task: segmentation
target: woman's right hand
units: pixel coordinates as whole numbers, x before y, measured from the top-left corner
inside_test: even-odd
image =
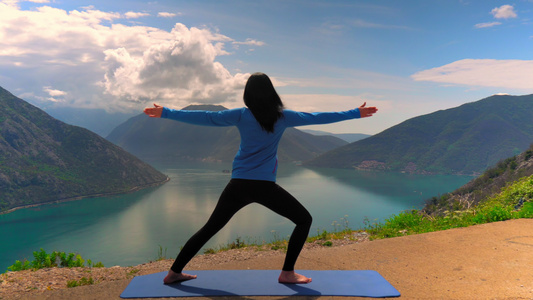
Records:
[[[149,107],[144,109],[144,113],[150,117],[156,118],[160,118],[162,114],[163,108],[164,107],[159,105],[155,103],[154,102],[154,107]]]

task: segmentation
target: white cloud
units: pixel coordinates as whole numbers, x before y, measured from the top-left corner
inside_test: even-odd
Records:
[[[495,87],[514,89],[533,90],[533,60],[505,60],[483,59],[464,59],[443,66],[418,72],[411,76],[415,81],[427,81],[452,84],[470,86]]]
[[[480,23],[475,25],[474,27],[477,28],[487,28],[500,25],[503,23],[497,22],[488,22],[486,23]]]
[[[358,107],[366,101],[368,106],[378,106],[382,109],[391,107],[391,101],[380,99],[381,97],[374,95],[368,95],[370,94],[352,96],[333,94],[282,94],[282,100],[287,108],[294,110],[310,112],[314,112],[338,110],[349,110]]]
[[[514,7],[510,5],[502,5],[502,6],[494,8],[491,12],[492,15],[497,19],[503,19],[516,18],[517,16],[516,12],[514,11]]]
[[[18,2],[20,1],[16,0],[0,0],[0,5],[6,5],[4,6],[9,7],[18,8]]]
[[[293,78],[286,78],[278,77],[272,78],[274,85],[278,87],[288,86],[293,87],[302,88],[306,90],[310,88],[321,88],[339,90],[359,90],[363,89],[367,90],[386,91],[409,91],[414,89],[412,81],[403,77],[369,71],[353,69],[348,69],[325,66],[317,66],[317,68],[326,68],[327,72],[332,72],[338,76],[334,77]]]
[[[213,41],[229,41],[227,37],[213,33],[205,29],[192,28],[189,30],[185,25],[177,24],[170,33],[170,37],[151,45],[140,55],[135,55],[125,48],[109,49],[105,51],[106,71],[105,80],[103,84],[106,92],[114,96],[127,99],[136,102],[147,99],[179,102],[184,103],[198,101],[205,103],[219,103],[236,96],[238,91],[242,90],[248,75],[240,74],[233,76],[219,63],[215,61],[216,56],[226,54],[219,43],[213,43]]]
[[[54,97],[61,96],[65,96],[67,93],[63,91],[55,89],[53,89],[49,86],[47,86],[42,89],[50,95],[50,96]]]
[[[255,40],[253,39],[247,38],[244,42],[240,42],[234,41],[233,44],[240,45],[247,45],[260,46],[264,46],[265,44],[264,42]]]
[[[514,11],[514,7],[510,5],[502,5],[502,6],[494,8],[491,12],[495,19],[505,19],[516,18],[517,16],[516,12]],[[479,29],[482,28],[488,28],[500,25],[503,24],[500,22],[487,22],[483,23],[479,23],[474,25],[474,27]]]
[[[414,29],[409,27],[408,26],[398,25],[392,25],[369,22],[364,20],[359,19],[355,19],[350,22],[350,26],[351,25],[355,27],[366,28],[388,29],[412,30]]]
[[[151,15],[148,13],[135,12],[129,11],[131,12],[127,12],[124,14],[125,18],[130,19],[143,17]]]
[[[234,101],[241,96],[247,74],[232,74],[220,63],[216,61],[218,56],[231,54],[224,50],[225,44],[232,44],[235,40],[209,29],[188,28],[179,23],[170,31],[144,26],[131,26],[112,23],[118,19],[142,15],[133,12],[124,14],[100,11],[91,6],[79,10],[67,11],[47,6],[22,11],[19,7],[5,4],[5,0],[0,4],[0,67],[3,73],[9,73],[13,81],[20,77],[25,83],[21,93],[32,95],[36,101],[60,96],[63,104],[91,108],[104,108],[110,111],[138,109],[153,101],[161,101],[171,105],[181,107],[193,102],[218,103]],[[243,43],[258,43],[250,39]]]
[[[18,2],[20,1],[16,0],[0,0],[0,3],[5,4],[3,5],[14,7],[18,7]]]
[[[43,88],[44,91],[49,94],[49,97],[43,97],[43,99],[51,102],[58,103],[63,102],[64,100],[64,98],[67,94],[68,93],[60,90],[50,88],[52,87],[47,86]],[[57,99],[60,98],[62,99]]]
[[[158,14],[158,18],[159,17],[169,18],[177,16],[179,14],[167,12],[159,12]]]

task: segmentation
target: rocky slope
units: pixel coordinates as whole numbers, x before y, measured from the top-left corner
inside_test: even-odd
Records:
[[[165,182],[167,177],[139,159],[97,135],[85,129],[67,124],[53,118],[43,111],[20,99],[0,87],[0,213],[21,206],[32,205],[83,197],[126,192],[140,188]]]
[[[502,188],[514,182],[523,177],[533,175],[533,143],[529,149],[520,154],[501,161],[497,164],[487,170],[479,176],[453,192],[438,197],[434,197],[428,200],[423,210],[426,213],[432,215],[442,215],[446,211],[467,210],[491,196],[500,192]]]

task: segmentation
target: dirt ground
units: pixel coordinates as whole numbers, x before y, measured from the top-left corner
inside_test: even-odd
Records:
[[[297,269],[332,270],[376,270],[401,293],[401,299],[533,299],[533,219],[519,219],[431,233],[400,237],[335,247],[325,247],[305,249],[298,260]],[[92,285],[27,295],[21,299],[120,299],[120,295],[131,280],[126,279]],[[203,265],[195,269],[276,269],[282,265],[284,254],[279,252],[271,255],[265,255],[258,251],[256,256],[251,256],[245,260],[220,262]],[[353,297],[231,297],[231,299],[368,299]],[[147,273],[166,271],[169,264],[162,264],[152,270]],[[210,298],[196,297],[187,299],[230,299],[230,297],[222,297]]]

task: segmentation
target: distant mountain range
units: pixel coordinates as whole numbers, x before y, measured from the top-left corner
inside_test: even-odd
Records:
[[[344,140],[349,143],[355,142],[366,138],[371,136],[371,135],[356,133],[349,133],[339,134],[331,133],[323,131],[315,130],[304,129],[303,132],[309,133],[318,136],[325,136],[323,135],[333,136],[341,139]]]
[[[111,131],[106,140],[86,129],[65,124],[0,87],[0,212],[18,207],[83,197],[125,192],[165,182],[167,177],[134,156],[147,160],[210,161],[231,161],[238,149],[240,137],[235,127],[208,127],[191,125],[171,120],[150,118],[142,114],[132,117]],[[308,166],[370,170],[385,170],[417,173],[468,174],[478,175],[506,158],[506,167],[515,165],[508,158],[523,152],[533,143],[533,95],[519,96],[496,95],[475,102],[413,118],[373,136],[369,136],[349,144],[338,137],[324,135],[320,132],[307,133],[293,128],[287,130],[280,143],[278,154],[281,161],[302,162]],[[212,110],[216,111],[227,109],[221,106],[188,106],[183,109]],[[533,150],[529,149],[524,156],[529,159]],[[467,186],[466,192],[478,189]],[[492,179],[491,170],[485,178]]]
[[[495,165],[498,161],[518,154],[526,150],[533,141],[533,95],[519,96],[495,95],[484,99],[452,108],[413,118],[370,137],[330,151],[304,164],[310,166],[337,168],[348,168],[374,170],[387,170],[418,173],[466,174],[479,174],[489,167]]]
[[[53,117],[68,124],[85,128],[105,138],[113,129],[138,113],[107,112],[103,109],[97,109],[79,108],[67,106],[66,107],[60,106],[51,106],[42,109],[47,113]]]
[[[18,207],[91,196],[126,192],[141,188],[166,182],[167,177],[142,161],[94,133],[80,127],[68,125],[50,116],[45,112],[22,100],[0,87],[0,212]]]
[[[239,147],[240,137],[236,127],[212,127],[192,125],[167,119],[156,119],[150,118],[143,114],[131,118],[116,128],[107,136],[108,140],[118,145],[136,156],[149,161],[168,159],[187,161],[232,161]],[[317,136],[292,128],[288,128],[279,144],[278,155],[280,161],[297,162],[309,160],[325,152],[347,144],[344,140],[331,136]],[[189,110],[199,110],[218,111],[227,109],[221,106],[211,105],[192,105],[182,109]]]

